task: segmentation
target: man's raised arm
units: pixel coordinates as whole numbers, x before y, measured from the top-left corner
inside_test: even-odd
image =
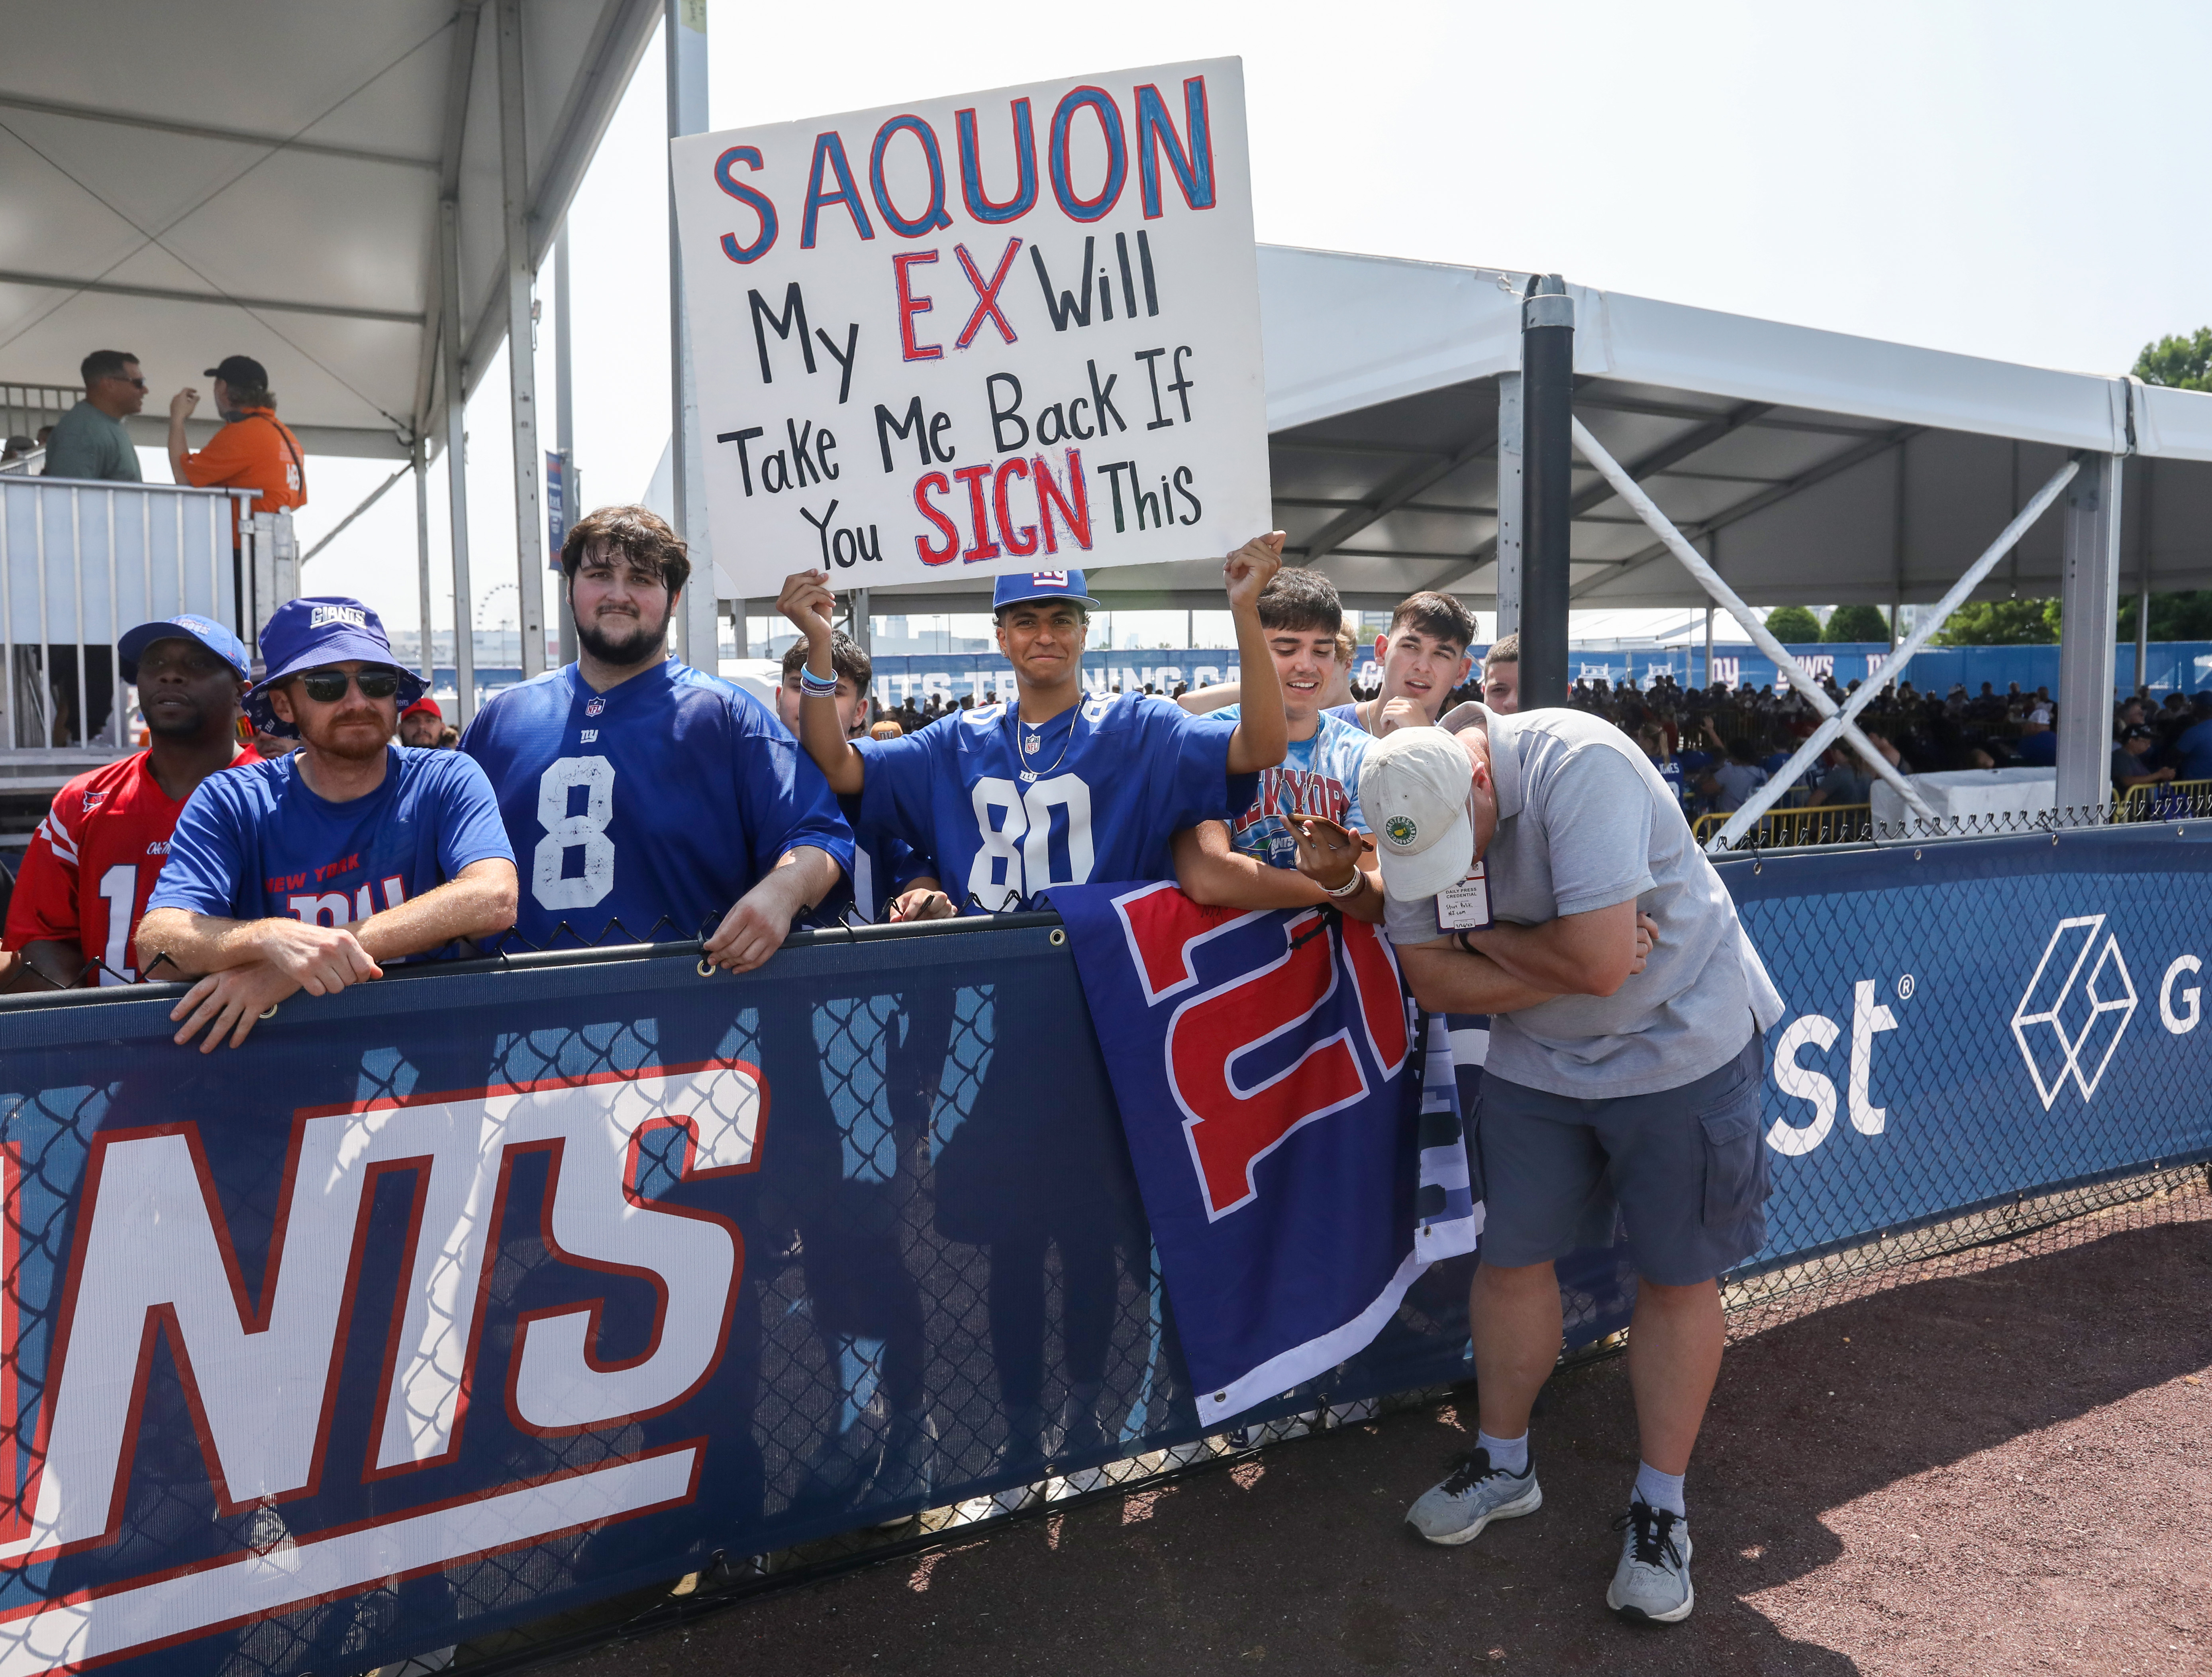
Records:
[[[836,794],[850,796],[863,790],[866,760],[845,736],[836,707],[836,678],[831,656],[835,601],[826,572],[809,570],[788,576],[777,600],[779,610],[806,637],[809,650],[805,673],[828,686],[821,695],[801,692],[799,739]]]
[[[1254,539],[1227,558],[1224,572],[1237,637],[1241,668],[1242,710],[1227,752],[1227,769],[1231,775],[1253,773],[1281,764],[1288,752],[1288,723],[1273,656],[1258,613],[1258,597],[1280,565],[1285,534],[1279,531]]]

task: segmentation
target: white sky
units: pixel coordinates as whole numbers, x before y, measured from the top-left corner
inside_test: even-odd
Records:
[[[2212,5],[2177,3],[1668,3],[1322,4],[1132,0],[1105,9],[940,5],[923,31],[910,4],[773,7],[710,0],[712,124],[722,129],[1146,63],[1240,53],[1245,61],[1257,234],[1265,241],[1547,271],[1615,290],[1994,357],[2108,373],[2126,370],[2146,340],[2212,320],[2212,222],[2201,210],[2207,140],[2195,69],[2212,58]],[[641,495],[668,435],[664,65],[657,35],[572,208],[577,458],[590,503]],[[503,360],[471,406],[471,542],[481,625],[512,620],[512,593],[483,597],[515,572]],[[361,593],[399,628],[416,622],[413,496],[404,482],[308,568],[312,591]],[[388,463],[314,458],[301,532],[310,545],[391,471]],[[539,350],[539,398],[551,441],[551,264]],[[432,473],[434,572],[447,579],[442,471]],[[1617,612],[1577,620],[1577,633],[1630,632]]]

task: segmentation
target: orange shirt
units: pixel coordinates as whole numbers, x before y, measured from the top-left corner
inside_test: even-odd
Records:
[[[186,479],[192,486],[256,489],[262,492],[250,505],[253,514],[296,509],[307,501],[302,452],[295,437],[268,408],[250,408],[237,420],[226,424],[198,454],[187,453],[185,463]],[[234,544],[237,543],[236,501],[233,501]]]

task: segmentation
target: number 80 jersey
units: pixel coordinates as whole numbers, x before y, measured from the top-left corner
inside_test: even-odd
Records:
[[[1011,705],[993,704],[946,717],[904,738],[861,744],[866,765],[860,807],[864,820],[902,834],[935,857],[945,890],[965,912],[994,912],[1020,906],[1059,884],[1161,880],[1175,876],[1170,839],[1176,831],[1247,808],[1256,794],[1257,776],[1230,776],[1226,759],[1235,724],[1189,715],[1169,699],[1128,694],[1085,700],[1035,728],[1019,722]]]
[[[520,873],[516,934],[531,948],[688,939],[704,934],[794,845],[824,850],[849,875],[854,838],[822,774],[766,706],[732,685],[672,660],[598,694],[569,666],[499,694],[474,719],[460,744],[490,778]]]

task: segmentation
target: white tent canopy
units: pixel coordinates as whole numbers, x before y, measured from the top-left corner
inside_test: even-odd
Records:
[[[2125,454],[2124,588],[2212,586],[2212,395],[2146,387],[2127,377],[2054,371],[1872,340],[1570,285],[1577,307],[1576,413],[1741,593],[1760,604],[1933,601],[2072,451]],[[1496,592],[1498,375],[1518,371],[1521,274],[1263,246],[1260,254],[1274,503],[1293,558],[1328,573],[1352,607],[1382,610],[1416,588],[1446,587],[1481,605]],[[1592,607],[1703,607],[1708,596],[1579,459],[1571,556],[1575,603]],[[1183,608],[1218,604],[1218,570],[1193,563],[1115,569],[1092,580],[1093,591],[1116,606]],[[1982,598],[2057,591],[2061,543],[2056,515],[2041,522],[1978,591]],[[939,589],[876,593],[876,611],[979,609],[975,595]]]
[[[228,353],[248,353],[268,366],[283,416],[311,451],[404,459],[412,436],[432,433],[440,293],[437,243],[441,197],[456,202],[466,383],[477,383],[507,331],[497,5],[477,0],[393,0],[375,6],[270,6],[230,0],[76,0],[71,5],[14,9],[0,64],[0,380],[74,386],[81,357],[97,347],[138,353],[151,387],[139,440],[158,442],[167,397]],[[529,261],[538,266],[662,11],[658,0],[533,0],[516,9],[520,30]]]

